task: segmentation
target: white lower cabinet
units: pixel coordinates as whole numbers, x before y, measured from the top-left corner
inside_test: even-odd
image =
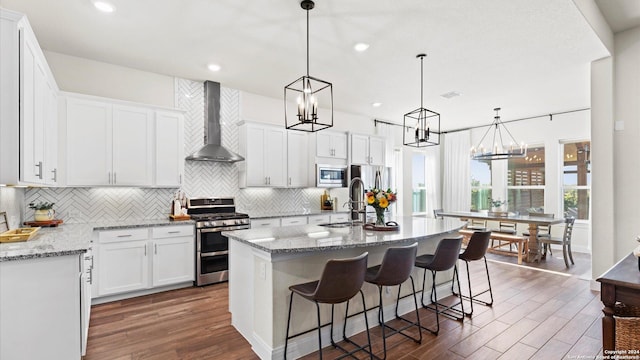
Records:
[[[195,259],[194,240],[194,225],[177,225],[171,226],[122,230],[107,230],[98,232],[96,267],[95,271],[98,275],[98,297],[119,294],[185,282],[193,281],[195,276],[194,263]]]
[[[308,221],[307,216],[296,216],[294,217],[286,217],[281,219],[281,226],[286,226],[303,225],[308,223]]]
[[[265,219],[251,219],[251,228],[253,229],[260,228],[279,227],[280,225],[280,219],[278,218],[267,218]]]
[[[311,224],[322,224],[331,222],[330,219],[330,215],[312,215],[308,217],[308,223]]]

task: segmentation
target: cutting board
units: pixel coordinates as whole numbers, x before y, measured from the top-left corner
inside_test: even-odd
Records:
[[[64,222],[60,219],[51,219],[53,220],[41,221],[28,221],[24,222],[24,226],[25,225],[33,227],[56,227]]]

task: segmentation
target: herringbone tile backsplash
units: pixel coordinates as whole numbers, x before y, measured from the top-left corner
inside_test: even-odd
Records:
[[[25,204],[36,201],[55,202],[56,216],[69,223],[131,219],[155,219],[168,217],[170,202],[177,189],[121,188],[46,188],[44,189],[27,189],[25,195]],[[186,161],[185,166],[185,181],[182,190],[190,197],[235,197],[238,210],[252,212],[288,212],[303,208],[318,209],[320,196],[324,190],[314,188],[304,189],[239,189],[238,184],[238,173],[237,164],[195,161]],[[202,82],[197,82],[184,79],[176,79],[175,107],[185,110],[185,156],[197,150],[204,144],[204,98]],[[240,120],[240,95],[238,90],[221,87],[221,98],[222,145],[238,153],[238,129],[237,124]],[[33,211],[25,206],[24,220],[33,219]]]

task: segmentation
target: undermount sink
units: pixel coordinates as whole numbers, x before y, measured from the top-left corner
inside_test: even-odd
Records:
[[[340,228],[351,227],[353,223],[349,222],[339,222],[337,223],[331,223],[319,224],[319,226],[334,228]]]

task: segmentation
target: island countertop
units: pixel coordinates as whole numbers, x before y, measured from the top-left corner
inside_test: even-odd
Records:
[[[450,233],[457,237],[457,231],[464,226],[465,222],[454,219],[432,219],[416,217],[397,217],[393,219],[399,224],[399,229],[392,231],[376,231],[366,230],[360,225],[334,228],[315,225],[306,225],[272,228],[266,228],[230,231],[221,233],[229,238],[249,245],[257,249],[271,254],[286,253],[294,253],[346,249],[390,244],[422,240],[435,236]]]

